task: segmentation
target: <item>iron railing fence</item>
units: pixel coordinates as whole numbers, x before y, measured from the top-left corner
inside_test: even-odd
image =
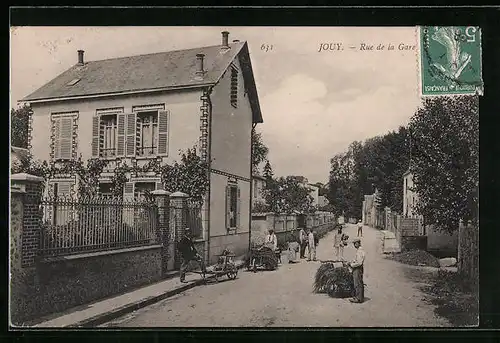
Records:
[[[42,213],[40,243],[41,256],[59,256],[85,252],[101,251],[156,244],[160,242],[159,232],[157,232],[158,211],[157,207],[153,202],[137,199],[125,200],[108,196],[95,196],[97,197],[77,199],[63,197],[42,199],[40,209]]]

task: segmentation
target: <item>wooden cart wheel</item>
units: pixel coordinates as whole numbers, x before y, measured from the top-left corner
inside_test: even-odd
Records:
[[[237,270],[233,270],[227,273],[228,278],[232,280],[236,279],[237,275]]]

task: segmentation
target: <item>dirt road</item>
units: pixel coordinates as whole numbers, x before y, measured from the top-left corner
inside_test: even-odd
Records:
[[[323,295],[312,293],[313,278],[321,262],[307,262],[303,260],[299,263],[280,266],[279,270],[273,271],[253,273],[241,270],[236,280],[200,286],[163,301],[142,309],[103,325],[105,327],[191,327],[195,326],[216,327],[224,326],[237,327],[289,327],[293,326],[310,327],[385,327],[446,326],[450,325],[446,320],[435,315],[433,306],[423,301],[424,296],[415,282],[406,278],[403,270],[406,266],[383,258],[381,251],[381,241],[380,232],[365,226],[362,243],[367,255],[365,264],[366,302],[362,304],[352,304],[346,299],[336,299]],[[318,247],[318,259],[333,259],[333,235],[331,232],[321,240]],[[355,250],[351,244],[345,249],[345,257],[351,260],[354,256]],[[356,227],[348,224],[346,232],[352,239],[356,234]]]

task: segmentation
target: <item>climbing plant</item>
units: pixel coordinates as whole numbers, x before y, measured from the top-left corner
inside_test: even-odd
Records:
[[[181,153],[179,162],[169,165],[162,165],[159,159],[152,159],[142,166],[132,165],[119,161],[112,172],[111,181],[112,194],[117,197],[122,197],[124,184],[128,181],[128,174],[136,176],[142,173],[154,172],[156,175],[160,175],[165,190],[172,192],[180,191],[186,193],[195,201],[201,202],[208,191],[209,182],[208,163],[196,154],[196,147]],[[30,157],[28,161],[15,168],[14,172],[24,172],[43,177],[47,180],[62,174],[77,175],[79,180],[78,194],[89,197],[97,195],[99,186],[99,178],[103,171],[108,165],[110,161],[98,159],[91,159],[84,161],[81,155],[79,159],[50,164],[46,161],[37,161]]]
[[[209,167],[207,162],[197,155],[195,147],[181,154],[181,162],[176,162],[172,165],[165,165],[161,167],[161,174],[162,182],[166,190],[171,192],[180,191],[189,195],[194,201],[201,202],[207,193],[209,184]]]

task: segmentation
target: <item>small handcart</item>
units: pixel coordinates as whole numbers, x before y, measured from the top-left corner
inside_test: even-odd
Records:
[[[222,253],[218,255],[218,262],[215,266],[207,268],[204,273],[202,272],[196,272],[201,274],[206,283],[207,276],[213,275],[216,282],[219,282],[221,277],[225,275],[231,280],[237,279],[238,269],[234,261],[235,255],[231,254],[226,248]]]

